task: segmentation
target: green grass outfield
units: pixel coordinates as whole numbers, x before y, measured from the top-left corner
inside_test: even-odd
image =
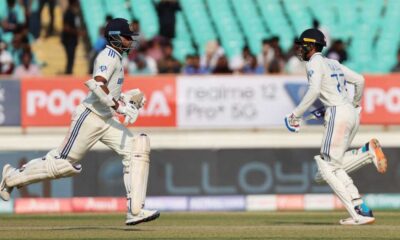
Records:
[[[338,212],[230,212],[196,213],[192,212],[186,213],[162,213],[161,217],[155,221],[130,227],[124,226],[124,214],[73,214],[63,215],[59,214],[45,215],[0,215],[0,239],[139,239],[276,239],[400,239],[400,212],[374,212],[377,219],[376,224],[364,226],[342,226],[338,224],[339,219],[347,215],[344,211]]]

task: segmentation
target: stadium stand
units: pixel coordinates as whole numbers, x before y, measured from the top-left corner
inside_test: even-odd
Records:
[[[200,52],[204,52],[205,46],[208,41],[217,39],[217,36],[213,27],[212,26],[211,19],[209,15],[206,10],[205,2],[196,0],[185,0],[180,2],[184,16],[187,18],[188,23],[194,42],[198,48]]]
[[[351,1],[343,0],[321,1],[315,0],[179,0],[180,10],[176,12],[175,37],[167,40],[173,44],[173,56],[183,63],[188,55],[203,55],[208,42],[217,40],[223,48],[225,54],[229,60],[241,55],[244,46],[249,46],[252,55],[260,54],[263,40],[278,36],[280,46],[284,53],[292,51],[293,39],[305,29],[311,27],[316,19],[320,24],[320,28],[325,30],[331,42],[341,40],[347,48],[348,59],[345,64],[359,72],[380,73],[385,73],[390,71],[396,63],[400,40],[400,30],[397,25],[400,20],[400,0],[357,0]],[[149,41],[160,35],[160,27],[157,6],[162,0],[80,0],[81,12],[87,35],[88,44],[85,51],[79,50],[79,62],[85,59],[85,52],[90,52],[90,48],[94,45],[99,35],[99,29],[105,25],[106,16],[121,17],[131,20],[136,19],[140,22],[143,39]],[[56,39],[34,41],[30,33],[28,42],[33,46],[34,60],[40,63],[42,59],[51,67],[54,57],[46,58],[49,54],[43,54],[42,46],[51,45],[48,49],[59,49],[52,46],[58,44]],[[0,32],[1,41],[7,44],[8,51],[16,53],[12,50],[13,32],[8,30],[2,25]],[[17,2],[15,9],[16,21],[21,24],[26,22],[24,8]],[[8,14],[7,1],[3,0],[0,4],[0,21],[6,19]],[[15,65],[19,64],[18,54],[14,54]],[[45,70],[44,73],[56,73],[60,70],[49,71]],[[37,55],[43,56],[47,59],[36,58]],[[77,72],[82,72],[79,66]]]

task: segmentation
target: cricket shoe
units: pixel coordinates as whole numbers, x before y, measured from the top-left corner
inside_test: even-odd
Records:
[[[346,219],[342,219],[338,222],[342,225],[360,225],[373,224],[375,222],[375,218],[373,217],[363,216],[359,215],[357,219],[352,218],[352,217]]]
[[[373,162],[379,173],[385,173],[387,169],[387,159],[384,154],[380,144],[378,140],[376,139],[371,139],[369,143],[369,150],[370,152],[373,156]]]
[[[355,209],[356,213],[362,216],[369,217],[373,217],[373,214],[371,209],[364,203],[361,204],[355,207]]]
[[[6,178],[9,171],[13,170],[12,169],[11,165],[7,164],[3,167],[2,175],[2,179],[0,185],[0,197],[5,201],[9,201],[11,193],[13,189],[13,187],[7,187],[5,181]]]
[[[157,219],[160,215],[160,212],[156,210],[148,210],[142,209],[138,215],[134,215],[129,212],[127,214],[127,218],[125,224],[128,225],[136,225],[140,223],[147,222]]]

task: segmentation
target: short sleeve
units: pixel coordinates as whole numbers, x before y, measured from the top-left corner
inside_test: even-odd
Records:
[[[101,52],[97,58],[96,58],[93,70],[93,78],[97,77],[95,76],[100,76],[104,78],[108,81],[109,81],[115,70],[116,66],[116,58],[113,58],[109,56],[103,54],[101,54],[105,52]]]

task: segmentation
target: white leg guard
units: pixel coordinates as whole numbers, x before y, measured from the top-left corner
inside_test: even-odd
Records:
[[[342,167],[348,174],[357,170],[364,166],[369,164],[373,162],[371,153],[368,150],[367,144],[365,145],[361,148],[352,150],[345,152],[345,153],[342,159]],[[323,183],[324,181],[319,171],[317,173],[314,180],[319,183]]]
[[[150,148],[150,141],[147,135],[143,134],[135,138],[133,143],[132,156],[129,167],[124,170],[124,181],[127,192],[128,202],[128,209],[131,214],[135,215],[139,214],[144,205],[145,200],[146,196],[147,186],[149,171],[149,166],[150,158],[149,160]]]
[[[343,169],[337,169],[336,172],[336,176],[343,184],[350,195],[352,200],[353,205],[354,207],[359,205],[363,203],[363,201],[356,186],[354,185],[353,181]]]
[[[55,158],[51,151],[45,157],[41,158],[34,159],[30,161],[19,169],[14,169],[9,171],[5,179],[5,183],[7,187],[21,187],[33,183],[46,179],[53,179],[57,178],[68,177],[80,173],[82,169],[80,164],[73,165],[66,160],[60,159]]]
[[[336,170],[329,162],[324,161],[319,155],[314,157],[317,163],[320,172],[325,181],[329,184],[332,189],[342,202],[349,213],[353,219],[358,219],[358,215],[355,210],[353,205],[351,196],[342,182],[337,178],[336,173],[337,168]]]

